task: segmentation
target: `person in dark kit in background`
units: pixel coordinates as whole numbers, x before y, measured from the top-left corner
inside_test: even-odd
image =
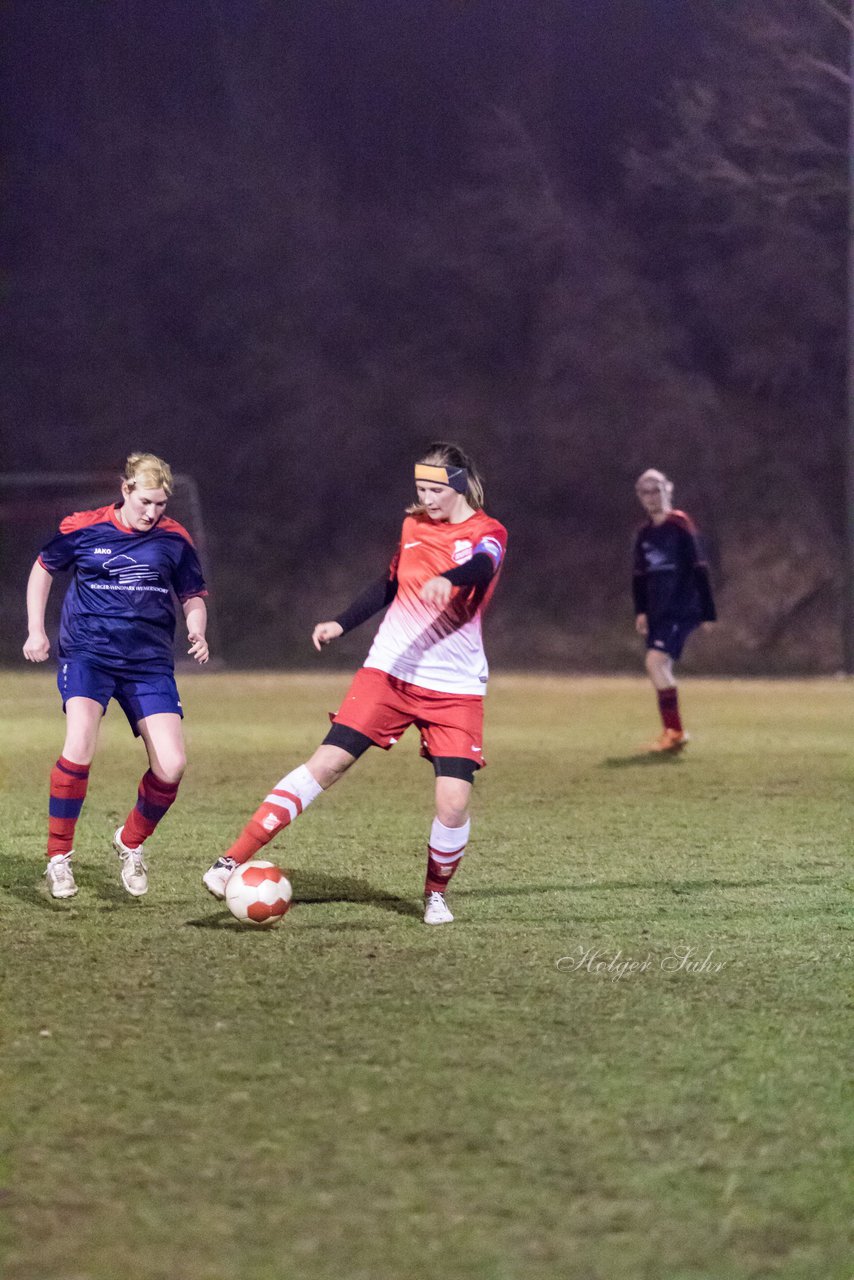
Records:
[[[28,636],[22,652],[28,661],[39,663],[48,659],[50,646],[45,630],[45,611],[54,573],[71,569],[74,576],[64,599],[60,628],[58,684],[66,717],[66,743],[51,773],[46,879],[53,898],[69,898],[78,892],[71,864],[75,827],[84,801],[101,721],[112,697],[121,705],[135,735],[142,737],[150,764],[139,785],[137,802],[113,837],[113,846],[121,861],[121,882],[129,895],[140,897],[148,890],[147,866],[143,858],[143,844],[175,800],[185,764],[181,704],[175,682],[173,644],[176,616],[173,592],[182,605],[191,654],[201,664],[208,662],[206,588],[196,551],[186,529],[163,514],[174,484],[169,466],[154,454],[134,453],[128,457],[118,503],[68,516],[34,563],[27,588]]]
[[[483,703],[489,671],[481,634],[482,617],[497,582],[505,554],[507,534],[503,526],[484,511],[483,485],[472,460],[455,445],[436,441],[414,466],[416,502],[408,508],[395,554],[386,573],[334,619],[316,624],[312,639],[318,651],[387,607],[387,612],[361,669],[357,672],[326,737],[310,758],[280,780],[272,789],[230,849],[203,875],[203,884],[215,898],[223,899],[230,875],[301,814],[314,799],[329,788],[372,746],[388,750],[412,724],[421,732],[421,754],[434,766],[436,815],[430,831],[424,891],[424,924],[449,924],[454,918],[445,901],[445,892],[462,859],[470,832],[469,805],[475,774],[483,765]]]
[[[673,663],[680,658],[686,639],[699,626],[708,627],[717,619],[707,564],[700,543],[698,531],[687,514],[672,507],[673,484],[660,470],[648,469],[636,481],[636,493],[649,519],[637,532],[634,549],[633,595],[636,631],[646,639],[646,669],[657,694],[662,726],[661,736],[645,749],[656,752],[679,752],[689,740],[681,721]]]

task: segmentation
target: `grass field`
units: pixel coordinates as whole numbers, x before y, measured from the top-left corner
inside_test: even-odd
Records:
[[[476,787],[473,839],[451,900],[458,922],[432,930],[420,924],[420,892],[433,786],[411,733],[390,755],[374,751],[271,850],[293,872],[296,905],[278,931],[244,931],[200,888],[199,877],[274,781],[314,747],[347,677],[200,675],[183,679],[191,765],[178,803],[148,847],[153,887],[142,901],[123,894],[109,840],[133,800],[144,757],[115,706],[108,717],[77,839],[78,897],[55,903],[41,881],[47,772],[61,745],[61,717],[49,674],[0,675],[2,997],[0,1233],[4,1280],[733,1280],[850,1280],[852,1264],[852,772],[853,685],[843,682],[686,682],[682,699],[694,742],[681,759],[654,759],[634,752],[655,727],[652,696],[641,680],[496,677],[488,702],[487,769]]]

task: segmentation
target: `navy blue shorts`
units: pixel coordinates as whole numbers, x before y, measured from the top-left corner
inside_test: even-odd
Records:
[[[646,643],[647,649],[653,649],[667,653],[674,660],[679,660],[686,640],[700,623],[693,619],[689,621],[672,621],[650,622]]]
[[[64,709],[69,698],[81,696],[99,702],[105,713],[111,698],[115,698],[124,712],[135,735],[139,737],[138,720],[157,713],[175,713],[183,718],[183,711],[173,673],[155,674],[146,678],[137,678],[113,673],[80,659],[60,659],[57,681]]]

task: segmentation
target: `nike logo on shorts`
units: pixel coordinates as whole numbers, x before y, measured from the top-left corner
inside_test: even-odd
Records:
[[[414,541],[403,544],[403,549],[409,549],[416,546],[421,545],[421,541]]]

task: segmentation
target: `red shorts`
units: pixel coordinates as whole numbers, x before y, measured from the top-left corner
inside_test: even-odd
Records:
[[[451,757],[471,760],[483,767],[483,698],[476,695],[460,695],[421,688],[376,669],[363,667],[356,674],[332,722],[349,727],[365,735],[376,745],[387,750],[399,739],[410,725],[414,724],[421,734],[421,754],[429,759]]]

